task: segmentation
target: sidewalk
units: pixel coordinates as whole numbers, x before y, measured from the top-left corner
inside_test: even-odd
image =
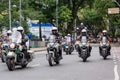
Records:
[[[48,48],[44,47],[40,47],[42,48],[30,48],[30,50],[32,50],[34,52],[44,51]]]

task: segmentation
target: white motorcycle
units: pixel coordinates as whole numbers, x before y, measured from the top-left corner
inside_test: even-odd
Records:
[[[59,52],[59,46],[58,48],[59,44],[55,41],[55,36],[53,35],[51,35],[48,42],[47,46],[47,50],[48,54],[46,54],[46,57],[50,66],[52,66],[56,63],[57,64],[59,64],[61,59],[60,60],[60,56],[58,52]]]
[[[90,44],[89,43],[86,39],[82,39],[81,41],[77,41],[76,45],[76,49],[78,53],[79,57],[81,57],[83,60],[83,62],[86,62],[87,59],[90,55],[89,48]]]
[[[101,50],[100,54],[105,60],[107,57],[108,55],[109,57],[108,46],[110,46],[109,42],[105,40],[107,39],[104,37],[103,36],[103,40],[100,42]]]
[[[6,60],[6,56],[9,50],[9,44],[7,44],[3,43],[2,46],[2,50],[1,57],[1,61],[4,63]]]
[[[6,57],[6,63],[9,70],[12,71],[14,70],[16,65],[19,65],[23,68],[25,68],[29,62],[31,62],[33,58],[33,52],[31,51],[27,51],[28,57],[28,59],[25,59],[24,54],[25,53],[21,52],[22,48],[22,46],[18,46],[20,47],[16,46],[16,44],[15,43],[11,43],[10,46],[9,51]]]

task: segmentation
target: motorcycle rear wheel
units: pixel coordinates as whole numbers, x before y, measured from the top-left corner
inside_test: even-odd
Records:
[[[26,68],[27,66],[27,62],[26,64],[22,64],[21,66],[22,68]]]

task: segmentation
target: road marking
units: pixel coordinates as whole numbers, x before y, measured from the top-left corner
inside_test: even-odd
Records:
[[[32,65],[29,67],[37,67],[41,65],[39,64],[34,64],[36,65]]]
[[[119,77],[117,69],[118,69],[118,65],[115,65],[114,68],[114,76],[115,76],[114,80],[119,80]]]

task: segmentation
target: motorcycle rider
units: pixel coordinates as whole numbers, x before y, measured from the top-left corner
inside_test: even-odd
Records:
[[[81,42],[84,37],[88,43],[90,40],[90,39],[87,33],[86,29],[82,29],[81,34],[78,38],[80,41]],[[92,48],[89,44],[88,48],[89,52],[89,57],[92,49]],[[81,52],[81,51],[80,50],[80,52]]]
[[[58,32],[57,27],[52,27],[52,34],[50,34],[55,36],[55,38],[56,42],[60,45],[58,47],[57,45],[59,55],[60,55],[61,60],[62,58],[62,46],[61,45],[62,37]]]
[[[68,33],[66,37],[65,35],[65,39],[64,50],[65,52],[65,46],[67,45],[71,46],[71,35],[69,34]]]
[[[100,37],[100,44],[105,36],[107,43],[108,43],[110,43],[109,39],[110,39],[107,33],[107,30],[103,30],[102,33],[102,35]],[[110,56],[111,45],[109,44],[108,47],[108,52]],[[102,48],[102,46],[99,46],[99,50],[101,54]]]
[[[77,36],[81,35],[80,34],[80,30],[77,26],[76,31]]]
[[[28,38],[24,32],[24,28],[21,26],[20,25],[17,29],[17,30],[20,34],[21,35],[18,40],[17,43],[21,45],[23,47],[22,50],[22,52],[26,55],[24,56],[26,60],[27,58],[28,60],[28,56],[26,43],[28,40]]]
[[[71,45],[72,40],[71,39],[71,35],[69,34],[68,33],[66,38],[68,39],[66,40],[68,45]]]
[[[9,44],[11,41],[11,39],[12,31],[10,30],[7,31],[7,35],[6,39]]]

